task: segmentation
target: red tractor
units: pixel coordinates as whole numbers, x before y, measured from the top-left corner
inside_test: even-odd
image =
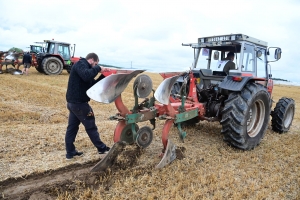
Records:
[[[39,72],[44,73],[48,75],[57,75],[61,74],[63,69],[65,69],[70,73],[71,68],[73,64],[77,62],[80,58],[78,57],[74,57],[75,49],[75,45],[74,43],[73,55],[71,55],[71,51],[72,47],[69,43],[55,41],[53,40],[44,40],[45,46],[43,51],[36,54],[32,54],[32,58],[33,62],[32,64]]]
[[[136,144],[142,148],[148,147],[152,142],[156,119],[165,120],[161,138],[163,146],[161,162],[156,167],[161,168],[174,160],[176,156],[175,146],[168,138],[170,128],[174,125],[178,128],[179,136],[183,141],[187,134],[182,129],[182,125],[198,123],[203,120],[210,121],[219,121],[222,126],[221,133],[228,144],[239,149],[248,150],[255,148],[261,141],[265,134],[271,117],[272,128],[275,132],[283,133],[288,131],[292,123],[295,111],[295,103],[293,99],[283,96],[277,103],[272,112],[272,98],[273,82],[269,63],[279,60],[281,56],[281,49],[276,47],[268,47],[267,42],[242,34],[225,35],[199,38],[198,43],[182,44],[184,46],[191,46],[194,50],[194,60],[192,68],[187,72],[176,72],[160,73],[164,80],[155,91],[152,87],[152,82],[149,76],[141,73],[145,70],[137,70],[127,74],[115,74],[108,76],[100,81],[87,91],[91,99],[104,103],[115,103],[118,113],[109,118],[118,122],[113,135],[115,144],[106,159],[101,160],[92,171],[102,170],[112,164],[113,157],[117,155],[116,151],[120,151],[125,144]],[[122,102],[121,94],[136,75],[133,87],[135,103],[133,109],[128,109]],[[220,66],[220,61],[224,60],[226,52],[235,52],[235,69],[230,70],[228,75]],[[153,128],[146,126],[140,128],[137,123],[149,120]],[[273,51],[274,59],[269,61],[268,57]],[[144,99],[140,103],[138,98]]]

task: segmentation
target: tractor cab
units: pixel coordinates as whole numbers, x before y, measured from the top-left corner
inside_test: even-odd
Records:
[[[242,34],[228,34],[230,35],[225,35],[206,37],[198,38],[198,43],[182,44],[184,46],[189,46],[194,48],[194,60],[192,68],[195,76],[200,78],[201,82],[201,86],[206,88],[213,84],[219,85],[225,79],[232,79],[233,76],[236,81],[243,79],[235,77],[249,77],[245,79],[251,79],[261,83],[262,85],[267,86],[270,94],[271,94],[273,86],[269,66],[270,68],[269,62],[273,62],[279,60],[281,57],[281,49],[276,47],[268,47],[267,42]],[[229,59],[225,57],[230,52],[234,53],[234,57],[232,61],[234,64],[234,68],[231,68],[228,72],[225,67]],[[272,51],[274,56],[274,60],[268,60],[268,55],[270,55],[270,51]]]
[[[70,45],[69,43],[55,41],[53,40],[44,40],[45,44],[45,53],[48,54],[52,54],[56,55],[61,56],[61,58],[65,61],[66,61],[70,60],[71,56]]]
[[[208,69],[205,73],[216,74],[222,74],[223,69],[222,61],[226,60],[226,56],[228,52],[234,52],[234,57],[235,69],[231,69],[227,75],[236,75],[266,78],[270,77],[268,67],[268,62],[273,62],[268,60],[267,55],[269,55],[269,49],[275,49],[275,61],[279,60],[281,56],[281,49],[272,47],[268,49],[267,42],[242,34],[228,34],[230,35],[225,35],[206,37],[198,38],[198,43],[182,44],[184,46],[191,46],[194,50],[194,57],[193,68],[197,68],[199,66],[200,69]]]

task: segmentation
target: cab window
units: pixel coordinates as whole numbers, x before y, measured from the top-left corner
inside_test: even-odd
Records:
[[[254,46],[247,44],[245,44],[244,48],[242,69],[240,70],[247,72],[252,72],[256,71],[254,70],[255,62],[254,57],[255,59],[254,52]]]
[[[70,57],[69,46],[63,45],[59,45],[58,48],[58,53],[62,56],[64,60],[70,60]]]
[[[256,55],[257,63],[257,77],[264,78],[266,78],[267,74],[266,69],[266,50],[264,49],[257,48],[259,49],[256,51],[257,57]]]

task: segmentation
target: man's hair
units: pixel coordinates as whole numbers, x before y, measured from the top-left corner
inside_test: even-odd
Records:
[[[234,53],[233,52],[229,52],[228,54],[227,52],[227,57],[234,57]]]
[[[97,62],[98,61],[99,61],[98,55],[94,53],[89,53],[86,57],[87,60],[92,59]]]

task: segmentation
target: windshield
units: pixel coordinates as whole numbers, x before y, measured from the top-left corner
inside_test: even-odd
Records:
[[[38,53],[42,52],[42,47],[40,46],[32,46],[32,49],[31,50],[36,53]]]
[[[237,70],[239,66],[240,67],[239,63],[240,59],[240,46],[235,49],[232,51],[233,48],[224,48],[220,50],[219,49],[209,48],[201,48],[201,51],[200,49],[198,60],[196,68],[201,69],[210,69],[213,71],[222,71],[224,66],[223,65],[222,66],[220,61],[224,61],[228,60],[227,55],[230,51],[234,52],[234,57],[233,61],[235,64]],[[234,71],[236,70],[232,70],[230,71]]]

